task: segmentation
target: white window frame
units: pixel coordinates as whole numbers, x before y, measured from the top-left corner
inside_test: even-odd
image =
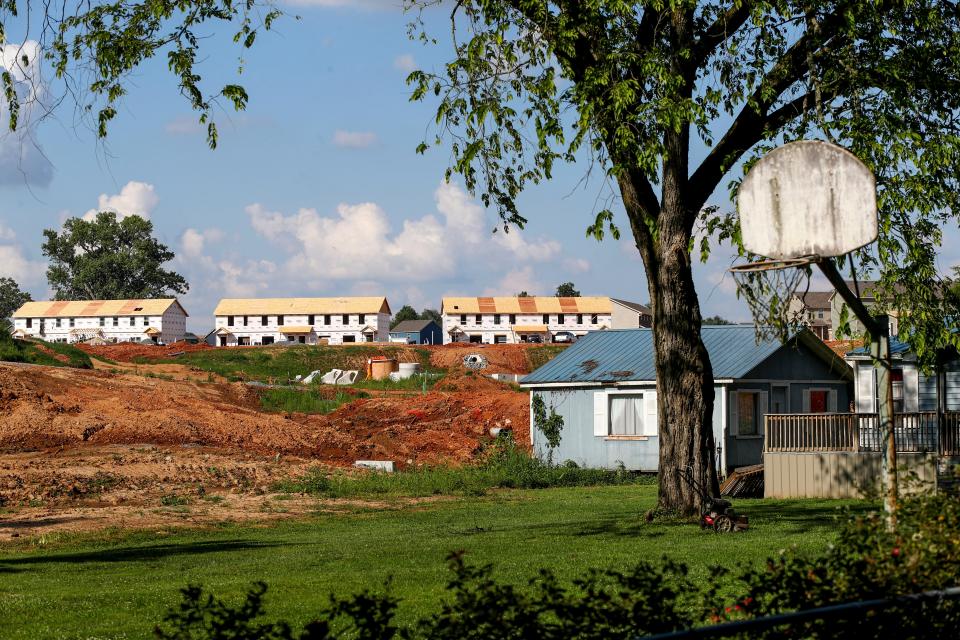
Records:
[[[657,392],[655,388],[647,387],[642,388],[597,390],[594,394],[594,436],[603,438],[607,440],[647,440],[652,437],[659,437],[657,398]],[[611,433],[610,414],[610,403],[613,396],[642,396],[644,413],[642,427],[643,433],[636,435],[620,435]]]

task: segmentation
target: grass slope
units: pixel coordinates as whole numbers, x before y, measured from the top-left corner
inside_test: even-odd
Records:
[[[532,372],[546,364],[566,349],[568,345],[560,345],[551,344],[528,348],[527,352],[527,358],[530,365],[530,371]]]
[[[218,374],[233,380],[258,380],[262,381],[291,379],[297,375],[305,375],[315,370],[326,372],[332,369],[358,369],[362,371],[367,358],[378,355],[391,355],[411,347],[384,345],[370,346],[358,344],[337,346],[279,346],[275,347],[223,349],[189,352],[177,358],[161,361],[183,364]],[[413,349],[418,356],[423,367],[427,369],[430,353],[423,349]]]
[[[51,343],[38,340],[34,341],[14,340],[6,336],[0,336],[0,361],[29,363],[41,365],[82,368],[93,368],[89,356],[81,350],[71,345],[63,343]]]
[[[437,609],[449,576],[443,559],[451,550],[465,550],[469,562],[494,562],[498,578],[520,584],[535,576],[539,567],[552,567],[563,580],[571,580],[590,567],[628,567],[640,559],[675,558],[690,565],[695,579],[710,581],[710,566],[756,565],[790,544],[810,552],[821,551],[833,538],[839,501],[737,501],[737,506],[750,515],[752,530],[738,535],[717,535],[688,524],[643,522],[642,514],[655,503],[655,486],[623,486],[499,492],[491,496],[434,502],[407,508],[320,514],[305,522],[285,522],[268,527],[228,525],[216,530],[122,534],[114,532],[48,541],[43,548],[0,549],[0,638],[114,638],[147,637],[166,609],[180,601],[177,590],[187,583],[199,583],[236,602],[254,579],[269,583],[266,605],[270,617],[304,623],[327,599],[329,592],[344,594],[367,588],[379,589],[392,576],[391,592],[402,599],[400,615],[404,622]]]

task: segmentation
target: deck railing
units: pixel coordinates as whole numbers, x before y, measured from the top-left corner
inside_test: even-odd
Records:
[[[880,452],[882,443],[877,414],[859,413],[829,413],[825,414],[769,414],[765,416],[765,451],[774,452],[860,451],[865,452]],[[960,412],[946,412],[940,421],[936,412],[914,412],[895,415],[895,439],[897,452],[937,452],[943,455],[960,455]]]

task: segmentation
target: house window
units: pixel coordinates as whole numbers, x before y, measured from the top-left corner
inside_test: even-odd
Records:
[[[248,316],[243,316],[243,325],[244,327],[248,326]]]
[[[59,329],[62,325],[62,320],[61,318],[57,318],[56,323],[56,325]]]
[[[234,326],[234,316],[228,316],[227,319],[227,326]]]
[[[313,326],[315,323],[315,315],[309,315],[308,318],[308,325]]]
[[[467,315],[465,314],[461,314],[460,317],[460,324],[462,325],[466,325],[467,321]]]
[[[500,325],[501,323],[501,315],[499,314],[494,314],[494,324],[496,325]]]
[[[100,317],[99,320],[99,325],[100,327],[104,327],[105,325],[105,317]]]
[[[609,434],[614,435],[643,435],[643,395],[614,395],[610,397],[609,416]]]
[[[114,327],[118,327],[119,325],[119,317],[113,317],[113,325]]]
[[[558,314],[557,319],[557,323],[561,325],[565,324],[565,315],[563,314]]]
[[[355,343],[357,338],[353,335],[344,335],[342,339],[343,344],[344,343]]]
[[[27,318],[26,321],[26,328],[32,328],[32,318]]]
[[[324,315],[324,325],[330,326],[331,322],[331,315],[327,314],[328,315]]]
[[[595,325],[598,324],[599,320],[598,318],[598,314],[592,314],[590,320],[591,324]]]
[[[577,326],[578,325],[582,325],[583,323],[583,315],[581,314],[577,314],[576,319]]]
[[[261,326],[267,326],[268,324],[268,316],[262,314],[261,319]]]
[[[550,318],[549,314],[543,314],[542,317],[542,321],[545,325],[550,323]]]
[[[365,324],[366,320],[365,319],[365,314],[359,314],[358,319],[358,323],[361,325]]]
[[[342,324],[344,325],[348,325],[349,323],[349,315],[345,314],[343,314],[342,317]]]
[[[890,373],[893,399],[893,408],[895,413],[899,413],[903,411],[904,401],[904,378],[902,369],[891,369]]]
[[[514,314],[510,314],[509,319],[510,324],[512,325],[516,324],[516,315]]]
[[[758,430],[759,419],[758,410],[758,394],[750,392],[741,392],[737,394],[738,410],[738,435],[758,435]]]
[[[475,318],[475,324],[480,325],[482,324],[482,315],[476,315]]]
[[[71,317],[69,320],[69,325],[71,328],[75,327],[75,318]]]

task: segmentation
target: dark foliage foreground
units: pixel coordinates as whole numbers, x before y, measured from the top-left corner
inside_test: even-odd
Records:
[[[399,601],[389,595],[389,584],[383,593],[364,592],[343,598],[331,597],[330,604],[302,629],[294,629],[286,622],[265,622],[263,600],[267,586],[256,582],[241,605],[233,606],[193,585],[184,589],[182,603],[168,613],[155,635],[164,640],[314,640],[349,637],[383,640],[399,638],[452,639],[625,639],[707,624],[761,617],[844,602],[878,599],[956,586],[960,572],[960,499],[938,496],[906,501],[902,507],[896,533],[887,531],[880,513],[851,518],[841,529],[837,541],[819,556],[805,557],[788,550],[762,567],[745,570],[738,577],[719,570],[714,584],[704,585],[691,580],[684,565],[668,561],[656,564],[643,561],[628,571],[594,570],[570,584],[562,584],[546,569],[522,588],[496,581],[491,565],[472,566],[458,552],[450,556],[451,577],[447,597],[436,612],[404,628],[394,621]],[[750,637],[777,638],[954,638],[960,622],[960,602],[944,600],[876,609],[840,617],[779,627]]]

